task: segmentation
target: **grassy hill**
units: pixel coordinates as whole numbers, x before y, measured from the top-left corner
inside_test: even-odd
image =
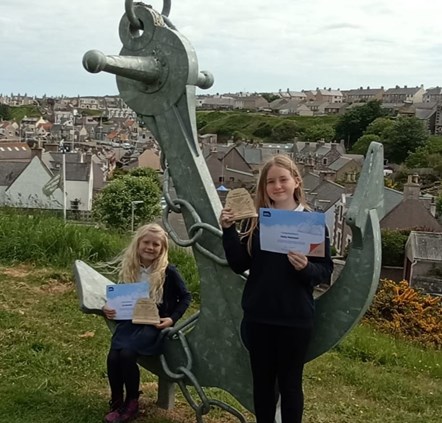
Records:
[[[10,112],[12,119],[16,121],[16,122],[20,122],[25,116],[30,117],[41,117],[42,115],[41,111],[39,111],[38,107],[34,105],[30,105],[28,106],[24,106],[10,107]]]
[[[274,136],[274,129],[285,122],[291,122],[293,129],[293,136],[297,136],[302,137],[306,130],[316,125],[326,125],[333,126],[337,120],[336,116],[307,117],[301,116],[280,116],[257,113],[218,111],[197,111],[197,125],[200,133],[204,134],[209,133],[217,133],[220,140],[231,138],[233,136],[238,138],[270,141],[274,142],[278,141]]]

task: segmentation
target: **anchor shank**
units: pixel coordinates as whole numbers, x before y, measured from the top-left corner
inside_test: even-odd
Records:
[[[151,84],[157,82],[161,75],[161,65],[155,57],[149,56],[120,56],[116,55],[108,56],[97,50],[90,50],[83,56],[83,66],[88,72],[95,73],[103,71],[134,80],[143,82],[147,84]]]

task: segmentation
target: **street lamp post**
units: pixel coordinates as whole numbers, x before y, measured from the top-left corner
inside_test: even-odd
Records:
[[[134,200],[136,201],[131,201],[131,231],[134,232],[134,219],[135,205],[144,203],[144,201],[140,200]]]
[[[63,138],[60,142],[60,146],[59,148],[62,153],[62,177],[61,175],[62,183],[63,205],[63,218],[65,222],[66,220],[67,209],[66,186],[66,155],[65,157],[66,151],[66,145],[65,147],[64,142]]]

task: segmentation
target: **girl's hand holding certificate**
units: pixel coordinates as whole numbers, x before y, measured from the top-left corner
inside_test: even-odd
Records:
[[[295,269],[299,271],[304,269],[307,266],[308,262],[308,258],[303,254],[291,251],[287,254],[289,262],[292,264]]]

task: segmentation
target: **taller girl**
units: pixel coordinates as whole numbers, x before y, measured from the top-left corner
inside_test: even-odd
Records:
[[[302,381],[305,358],[313,327],[314,311],[313,289],[317,284],[329,282],[333,270],[328,233],[326,229],[325,257],[308,257],[295,251],[284,254],[263,251],[260,247],[258,218],[253,218],[248,221],[243,232],[239,234],[234,226],[234,217],[231,210],[226,208],[221,211],[220,221],[223,231],[223,244],[227,260],[232,270],[238,273],[250,270],[242,296],[243,320],[241,326],[242,339],[249,352],[253,381],[253,391],[254,405],[257,423],[274,423],[278,390],[281,396],[281,411],[282,423],[302,423],[303,397]],[[254,204],[259,213],[259,208],[271,208],[301,212],[308,211],[301,177],[296,166],[288,156],[276,155],[264,165],[259,180]]]

